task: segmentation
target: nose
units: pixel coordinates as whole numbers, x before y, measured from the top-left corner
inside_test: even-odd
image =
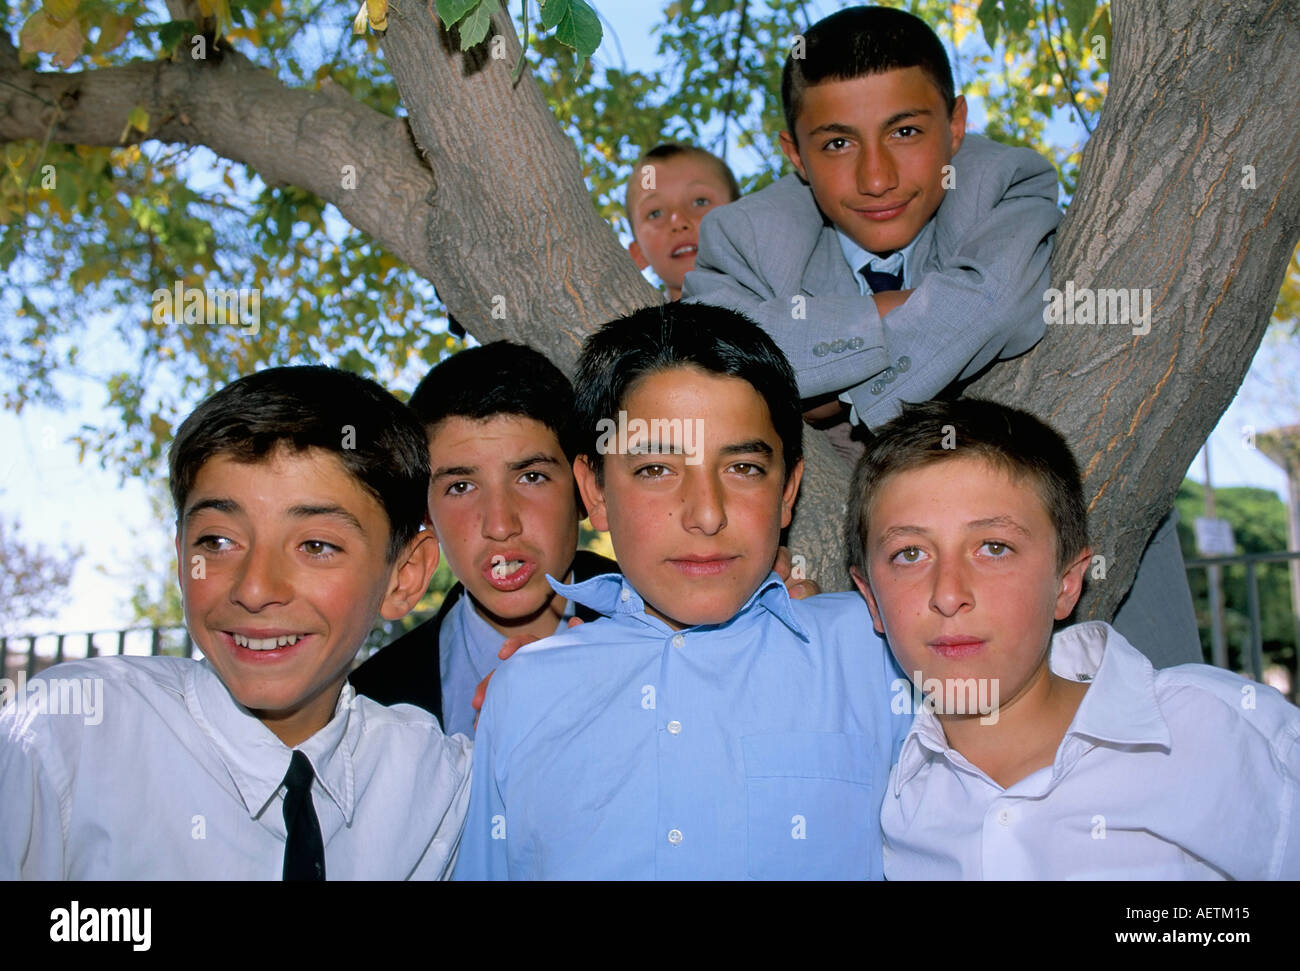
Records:
[[[231,591],[231,599],[250,612],[257,612],[271,605],[286,603],[291,599],[290,585],[286,580],[287,571],[281,557],[275,550],[254,545],[240,563]]]
[[[949,557],[939,559],[932,572],[933,585],[930,605],[931,609],[946,617],[952,617],[962,610],[972,608],[975,602],[969,579],[967,566],[963,560]]]
[[[722,485],[717,475],[698,467],[688,467],[685,473],[682,501],[682,524],[687,530],[713,536],[726,526],[725,502],[723,498]]]
[[[670,229],[674,231],[687,229],[692,225],[691,214],[688,207],[673,205],[669,211],[669,221]]]
[[[897,167],[891,153],[887,147],[868,142],[863,147],[859,155],[856,175],[858,191],[863,195],[882,196],[898,186]]]
[[[484,537],[496,541],[504,541],[518,534],[521,530],[521,524],[516,503],[513,496],[507,491],[489,498],[483,512],[481,532]]]

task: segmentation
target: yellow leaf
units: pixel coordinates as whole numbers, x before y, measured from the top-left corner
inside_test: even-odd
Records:
[[[367,4],[366,0],[362,0],[360,8],[353,22],[353,32],[356,34],[364,34],[367,28],[368,18]]]
[[[387,18],[388,0],[366,0],[370,24],[375,31],[383,31],[387,29]]]
[[[160,443],[167,440],[171,435],[171,426],[169,422],[160,415],[154,414],[150,419],[149,423],[150,429],[155,441]]]
[[[53,22],[43,10],[32,15],[24,24],[20,34],[20,50],[24,53],[46,52],[54,55],[54,63],[62,67],[69,67],[80,53],[85,40],[80,23],[74,19],[60,25]]]
[[[147,134],[149,123],[149,112],[142,106],[135,106],[128,115],[126,124],[118,141],[125,141],[132,128],[136,129],[143,134]]]
[[[44,0],[43,9],[49,19],[60,25],[75,15],[79,0]]]

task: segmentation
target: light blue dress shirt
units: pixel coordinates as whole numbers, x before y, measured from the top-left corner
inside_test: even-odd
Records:
[[[208,662],[168,657],[108,657],[55,665],[25,685],[0,714],[0,880],[281,880],[284,854],[283,781],[293,753],[252,713],[238,705]],[[471,743],[459,736],[445,737],[432,715],[411,705],[382,706],[343,685],[331,722],[298,746],[313,766],[312,802],[322,831],[328,880],[442,878],[450,874],[468,800]],[[47,699],[75,694],[98,699],[90,718]]]
[[[936,716],[922,708],[904,746],[883,807],[886,876],[890,879],[1096,879],[1187,880],[1300,878],[1300,712],[1272,688],[1207,665],[1189,664],[1158,670],[1108,624],[1089,621],[1058,632],[1052,640],[1050,668],[1062,678],[1091,682],[1051,764],[1004,789],[950,746]]]
[[[868,879],[882,876],[879,810],[892,760],[911,718],[891,713],[890,690],[901,676],[857,594],[832,594],[794,601],[773,572],[730,622],[675,631],[645,611],[643,600],[620,575],[604,575],[573,586],[554,584],[560,593],[609,616],[524,648],[496,672],[480,719],[469,817],[455,872],[456,879]]]
[[[472,700],[480,682],[501,663],[498,654],[507,637],[491,626],[474,607],[472,597],[465,591],[452,606],[444,618],[439,630],[440,664],[444,726],[447,735],[460,733],[471,739],[475,737],[475,719],[478,713],[472,706]],[[567,629],[569,619],[575,614],[572,601],[566,601],[564,612],[556,627],[557,633]]]

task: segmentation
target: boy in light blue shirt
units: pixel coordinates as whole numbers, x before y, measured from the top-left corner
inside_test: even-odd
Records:
[[[594,526],[609,530],[622,573],[557,588],[562,595],[610,616],[526,647],[497,671],[480,718],[469,819],[456,870],[458,879],[832,879],[879,878],[882,873],[877,815],[889,766],[908,719],[891,713],[888,690],[900,676],[879,639],[861,637],[870,620],[860,599],[840,593],[793,602],[772,567],[782,529],[789,524],[802,472],[801,415],[793,371],[768,336],[732,310],[668,303],[613,322],[587,340],[575,380],[581,442],[574,472]]]

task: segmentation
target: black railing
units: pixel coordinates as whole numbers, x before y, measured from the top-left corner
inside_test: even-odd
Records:
[[[1219,556],[1188,559],[1185,564],[1188,570],[1205,569],[1208,573],[1210,568],[1244,565],[1246,573],[1247,601],[1247,611],[1249,626],[1249,636],[1247,644],[1243,645],[1243,655],[1248,657],[1250,672],[1256,681],[1263,681],[1263,669],[1262,632],[1257,570],[1260,564],[1277,562],[1300,561],[1300,552],[1280,552],[1241,554],[1230,556]],[[1212,609],[1211,615],[1218,624],[1222,625],[1223,619],[1219,611]],[[1300,605],[1292,603],[1292,613],[1300,617]],[[1221,627],[1217,635],[1223,639],[1223,631]]]

